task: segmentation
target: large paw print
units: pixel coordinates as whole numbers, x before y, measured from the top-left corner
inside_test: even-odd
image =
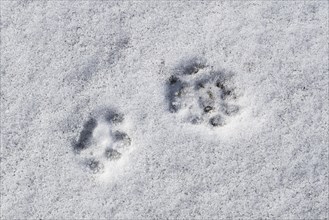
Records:
[[[82,162],[85,166],[89,170],[94,173],[98,173],[103,171],[106,164],[111,162],[115,162],[121,158],[128,150],[131,144],[131,140],[129,136],[122,130],[124,123],[124,115],[121,114],[113,110],[106,110],[106,111],[97,116],[91,117],[85,122],[79,136],[78,140],[74,141],[73,146],[75,152],[79,155],[82,160]]]
[[[217,127],[226,125],[231,117],[239,113],[240,108],[237,102],[237,95],[234,88],[232,80],[233,74],[222,71],[214,71],[211,67],[207,66],[205,61],[203,59],[195,58],[184,63],[177,68],[175,74],[168,79],[167,86],[167,95],[169,106],[169,111],[180,115],[184,120],[193,124],[207,124],[213,127]]]

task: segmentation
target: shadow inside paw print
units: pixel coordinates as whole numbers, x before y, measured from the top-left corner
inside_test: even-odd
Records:
[[[194,58],[175,69],[175,73],[167,80],[167,99],[169,107],[169,111],[172,113],[176,113],[186,121],[193,124],[207,124],[213,127],[220,127],[226,125],[229,118],[239,113],[240,107],[237,103],[237,96],[232,81],[233,74],[225,71],[215,71],[207,66],[204,59]]]
[[[96,126],[97,126],[97,122],[94,118],[90,118],[84,123],[82,131],[80,133],[78,141],[74,143],[74,150],[78,152],[88,147],[88,145],[90,145],[92,137],[93,132]]]
[[[124,132],[120,131],[115,131],[113,135],[114,142],[116,143],[120,143],[120,147],[122,145],[124,146],[129,145],[131,144],[131,140],[129,136]]]
[[[199,72],[199,70],[200,70],[206,67],[206,63],[204,59],[197,57],[191,59],[184,61],[186,62],[182,62],[179,68],[178,67],[180,73],[184,75],[193,75]]]
[[[86,167],[93,173],[97,173],[101,171],[104,168],[102,163],[94,158],[89,158],[91,159],[87,159],[85,162]]]
[[[193,75],[197,74],[200,70],[205,68],[207,65],[206,66],[206,61],[204,58],[200,57],[188,57],[190,58],[183,59],[174,69],[174,75]]]
[[[169,101],[169,108],[170,112],[177,112],[181,107],[180,103],[180,99],[181,97],[185,86],[179,78],[175,76],[171,76],[168,82],[168,90],[167,94]]]
[[[116,150],[112,148],[108,148],[107,150],[106,148],[105,154],[106,158],[110,159],[111,160],[116,160],[120,158],[121,157],[121,153]]]
[[[117,124],[122,123],[124,119],[124,115],[113,110],[109,110],[105,113],[104,117],[107,122],[111,124]]]
[[[210,118],[209,123],[214,127],[222,126],[226,124],[225,123],[224,119],[221,115],[217,115],[215,116]]]
[[[124,115],[116,111],[111,109],[111,110],[102,111],[87,120],[84,124],[77,141],[74,141],[73,148],[80,158],[84,161],[85,166],[93,173],[97,173],[102,172],[105,166],[108,162],[114,162],[120,159],[124,155],[131,144],[131,139],[126,132],[122,130],[124,122]]]

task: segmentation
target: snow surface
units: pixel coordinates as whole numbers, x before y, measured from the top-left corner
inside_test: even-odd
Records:
[[[328,219],[328,141],[328,1],[313,1],[103,1],[1,1],[1,219],[135,219],[162,218],[225,219],[229,218]],[[210,126],[207,113],[203,113],[201,122],[193,123],[187,118],[197,112],[202,112],[194,102],[207,94],[192,87],[181,93],[167,86],[172,76],[181,77],[182,72],[188,71],[191,64],[193,71],[185,76],[191,85],[204,74],[231,75],[229,84],[220,84],[221,92],[215,88],[212,80],[206,82],[215,94],[215,113],[222,116],[226,110],[218,110],[226,100],[217,94],[234,94],[228,100],[238,108],[236,114],[225,116],[225,124]],[[103,153],[122,148],[115,146],[116,125],[123,134],[119,139],[126,148],[121,153],[121,157],[106,157]],[[111,108],[124,117],[117,123],[104,119]],[[170,104],[178,100],[183,108],[176,111],[170,111]],[[193,60],[202,60],[204,66],[193,66]],[[88,128],[88,120],[96,120]],[[227,93],[227,85],[234,90]]]

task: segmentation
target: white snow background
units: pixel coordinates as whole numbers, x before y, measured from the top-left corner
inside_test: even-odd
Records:
[[[328,219],[328,97],[328,1],[86,1],[55,1],[1,1],[1,219],[148,219],[152,218],[189,219],[265,218],[288,219]],[[183,113],[173,113],[168,110],[167,81],[183,63],[194,59],[203,59],[207,67],[231,73],[237,98],[235,102],[241,110],[234,116],[230,117],[224,126],[214,128],[206,124],[192,124],[185,121]],[[84,162],[84,153],[76,153],[73,146],[87,120],[105,109],[114,109],[124,115],[124,122],[119,127],[130,136],[131,143],[120,159],[104,163],[101,172],[91,172]],[[104,122],[93,135],[101,146],[112,143],[113,139],[105,137],[112,127]]]

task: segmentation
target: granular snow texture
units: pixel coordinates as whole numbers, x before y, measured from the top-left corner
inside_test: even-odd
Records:
[[[1,184],[1,219],[227,219],[231,218],[254,219],[260,218],[285,219],[328,219],[329,204],[328,199],[329,89],[328,68],[328,1],[99,1],[27,1],[1,1]]]

